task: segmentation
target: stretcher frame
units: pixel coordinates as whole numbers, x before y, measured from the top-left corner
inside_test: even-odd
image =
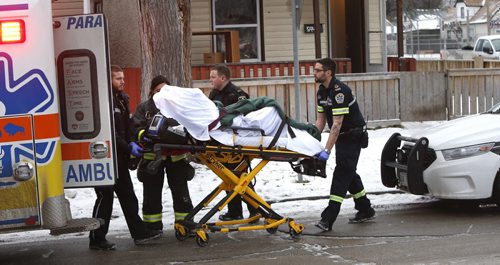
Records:
[[[288,223],[290,236],[294,239],[299,239],[305,227],[291,218],[284,217],[274,211],[270,205],[249,186],[248,186],[260,171],[271,161],[291,162],[312,157],[284,149],[263,149],[262,147],[220,146],[202,145],[155,144],[153,149],[159,158],[163,150],[182,150],[191,152],[223,181],[211,192],[183,219],[175,221],[175,234],[178,241],[183,241],[192,236],[196,237],[197,244],[202,247],[208,245],[209,241],[208,231],[225,233],[238,231],[265,230],[271,234],[275,234],[281,224]],[[237,195],[241,195],[242,199],[253,207],[257,209],[258,214],[249,218],[238,220],[228,221],[208,222],[215,214],[225,208],[230,201],[234,199]],[[195,223],[194,218],[201,210],[209,205],[222,191],[227,191],[227,195],[222,199],[202,217]],[[243,156],[240,164],[231,171],[224,163],[224,159],[231,154],[235,154]],[[246,169],[252,159],[263,159],[249,172],[244,172],[238,177],[234,172],[241,172]],[[264,224],[252,224],[260,219],[264,218]],[[151,166],[154,167],[154,161]]]

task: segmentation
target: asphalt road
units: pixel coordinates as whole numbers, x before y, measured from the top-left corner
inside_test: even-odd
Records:
[[[377,209],[377,219],[361,224],[347,224],[347,216],[340,216],[336,223],[332,232],[321,232],[313,225],[315,220],[297,220],[305,225],[306,229],[300,239],[292,240],[288,234],[288,226],[282,225],[277,233],[272,235],[264,231],[233,232],[228,234],[210,233],[210,241],[207,247],[198,247],[193,237],[181,242],[175,239],[173,230],[167,230],[161,238],[146,246],[135,246],[128,234],[110,236],[109,240],[117,243],[117,251],[89,251],[87,234],[82,234],[76,238],[60,239],[48,236],[46,241],[38,242],[0,244],[0,264],[48,264],[52,265],[81,264],[196,264],[271,264],[275,265],[282,264],[290,265],[295,264],[500,264],[500,209],[496,207],[480,207],[460,202],[433,202],[406,206],[400,205],[391,209]]]

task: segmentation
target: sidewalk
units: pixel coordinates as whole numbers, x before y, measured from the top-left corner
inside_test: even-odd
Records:
[[[405,209],[385,210],[376,209],[377,213],[376,219],[359,224],[349,224],[348,221],[349,216],[340,216],[334,224],[332,231],[323,232],[314,226],[318,219],[311,219],[305,221],[301,220],[306,227],[303,235],[318,235],[330,237],[394,237],[417,236],[446,236],[460,234],[500,233],[500,226],[497,225],[500,217],[500,210],[494,206],[488,206],[479,208],[471,206],[468,202],[445,202],[437,201],[437,202],[415,205],[410,208]]]

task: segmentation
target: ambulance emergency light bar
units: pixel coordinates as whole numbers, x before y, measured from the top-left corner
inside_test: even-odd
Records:
[[[17,20],[8,20],[0,21],[0,44],[6,44],[21,43],[25,42],[26,38],[26,35],[25,24],[23,20],[15,19]]]

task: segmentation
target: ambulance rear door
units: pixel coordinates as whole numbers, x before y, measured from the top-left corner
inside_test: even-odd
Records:
[[[60,169],[58,111],[55,92],[55,75],[50,6],[49,2],[32,2],[20,0],[1,0],[0,5],[0,231],[15,229],[35,229],[41,226],[40,201],[52,203],[63,191],[60,182],[61,174]],[[37,188],[51,186],[42,191]]]
[[[54,18],[54,39],[60,108],[62,153],[63,161],[63,174],[65,182],[65,188],[104,186],[114,184],[116,173],[114,150],[112,110],[112,95],[110,82],[109,59],[106,22],[103,14],[89,14],[76,16],[58,17]]]

